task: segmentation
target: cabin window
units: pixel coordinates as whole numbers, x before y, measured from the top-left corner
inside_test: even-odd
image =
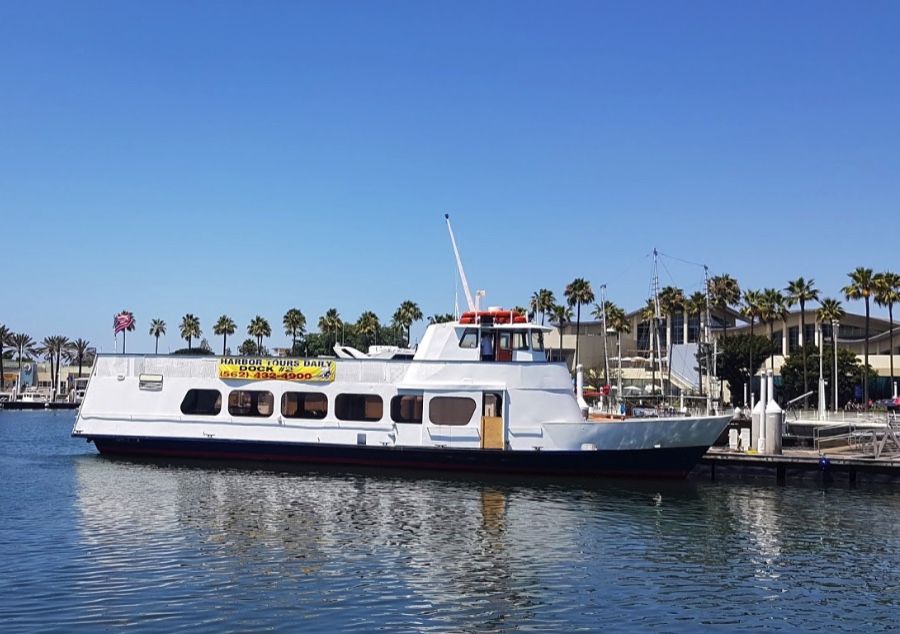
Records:
[[[139,374],[139,389],[146,391],[161,391],[163,386],[163,375],[155,374]]]
[[[423,396],[421,395],[398,395],[393,397],[391,401],[391,408],[390,412],[392,421],[399,423],[412,423],[421,424],[423,419]]]
[[[286,418],[313,419],[324,419],[327,414],[328,408],[327,396],[323,393],[313,392],[287,392],[282,396],[281,409],[282,415]]]
[[[517,331],[513,333],[513,349],[518,350],[526,350],[529,348],[527,334],[528,333],[524,332]]]
[[[483,415],[486,417],[498,417],[502,416],[502,395],[498,393],[484,393],[483,398]]]
[[[339,420],[352,421],[380,421],[383,415],[383,400],[379,395],[365,394],[340,394],[336,397],[334,407],[335,415]]]
[[[531,346],[533,350],[538,351],[544,351],[544,345],[543,332],[541,331],[535,330],[531,332],[532,345]]]
[[[262,417],[267,417],[271,415],[273,411],[274,398],[271,392],[265,391],[243,390],[235,390],[229,393],[228,400],[228,411],[230,415],[235,416]]]
[[[476,408],[476,401],[467,397],[435,397],[431,399],[429,407],[429,419],[432,424],[439,425],[468,425]]]
[[[462,338],[461,336],[459,347],[473,349],[477,348],[478,336],[478,330],[476,329],[467,328],[463,333]]]
[[[181,404],[181,413],[188,415],[205,415],[214,416],[219,414],[221,410],[222,399],[221,394],[218,390],[204,389],[189,389]]]

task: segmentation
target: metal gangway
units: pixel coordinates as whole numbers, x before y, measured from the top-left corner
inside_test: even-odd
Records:
[[[894,410],[884,413],[860,413],[855,417],[818,426],[813,431],[813,440],[814,448],[819,451],[844,449],[859,452],[867,456],[877,459],[889,454],[900,454],[900,414]]]

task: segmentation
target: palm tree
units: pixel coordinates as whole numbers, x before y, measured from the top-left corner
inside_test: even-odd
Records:
[[[589,304],[594,302],[595,296],[593,292],[589,281],[582,278],[577,278],[567,285],[564,294],[567,299],[567,303],[569,307],[576,307],[576,334],[575,357],[576,368],[579,362],[580,313],[580,309],[583,304]]]
[[[563,329],[566,323],[569,323],[574,315],[570,308],[566,306],[554,304],[548,311],[551,318],[551,322],[556,321],[559,332],[560,343],[559,350],[559,360],[563,361],[562,351],[563,347]]]
[[[223,336],[223,356],[227,355],[227,337],[234,334],[236,331],[236,324],[231,318],[226,315],[221,315],[213,328],[213,333],[217,336]]]
[[[271,337],[272,331],[268,321],[263,317],[257,314],[251,321],[247,328],[247,333],[252,336],[256,336],[257,342],[258,354],[264,354],[263,341],[263,337]]]
[[[136,321],[131,311],[124,310],[114,317],[114,329],[122,316],[127,316],[127,318],[123,332],[123,346],[122,353],[125,354],[125,332],[131,332],[135,330],[136,325]]]
[[[846,299],[865,299],[865,332],[863,380],[863,398],[864,408],[868,410],[868,379],[869,361],[870,298],[876,290],[876,286],[872,268],[859,267],[853,272],[848,274],[852,282],[842,289]]]
[[[684,293],[683,289],[671,286],[667,286],[659,292],[660,310],[662,315],[665,316],[666,322],[667,360],[668,389],[667,393],[671,392],[671,381],[672,345],[672,332],[671,321],[673,316],[678,313],[684,311],[685,301]]]
[[[180,327],[181,338],[187,340],[189,351],[192,347],[192,338],[199,338],[202,334],[199,318],[191,314],[186,314],[183,318]]]
[[[407,332],[407,347],[410,347],[411,335],[411,324],[415,321],[423,320],[423,315],[417,304],[409,300],[405,300],[400,306],[393,316],[394,322],[406,328]]]
[[[436,314],[429,317],[429,324],[448,323],[456,321],[456,316],[452,313],[447,313],[443,314]]]
[[[54,401],[56,391],[55,386],[56,384],[54,372],[54,354],[56,349],[55,344],[56,337],[48,336],[43,339],[36,351],[37,354],[41,355],[49,362],[50,370],[50,375],[51,393]]]
[[[529,306],[536,315],[540,312],[541,318],[541,325],[545,324],[544,323],[545,316],[556,303],[555,297],[552,291],[548,289],[543,288],[534,293],[529,303]]]
[[[285,314],[283,318],[283,325],[285,334],[292,336],[292,355],[296,349],[297,337],[305,333],[306,325],[306,317],[298,308],[290,308]]]
[[[166,324],[164,320],[160,319],[153,319],[150,325],[149,334],[155,338],[155,354],[158,354],[158,341],[160,336],[164,336],[166,333]]]
[[[72,343],[66,336],[56,336],[53,338],[54,344],[54,350],[56,365],[56,372],[54,384],[54,392],[59,386],[61,357],[71,349]]]
[[[845,312],[839,300],[832,298],[824,298],[820,300],[820,307],[817,311],[816,320],[822,324],[831,324],[836,320],[844,318]],[[836,350],[837,342],[837,333],[832,330],[832,353],[836,359],[837,352]],[[835,411],[837,410],[837,398],[833,397],[833,401],[832,406]],[[836,383],[839,377],[835,376],[831,378]],[[820,343],[820,354],[822,347]]]
[[[890,358],[890,387],[893,391],[894,379],[894,369],[893,358],[894,354],[893,339],[893,304],[900,302],[900,274],[890,272],[876,273],[875,280],[876,287],[874,299],[877,305],[888,307],[890,325],[889,336]]]
[[[714,277],[709,280],[708,286],[711,303],[722,313],[723,336],[727,337],[728,306],[738,306],[741,298],[741,291],[738,282],[728,274],[723,274]]]
[[[820,302],[820,307],[817,311],[817,322],[824,324],[829,324],[834,320],[841,320],[845,315],[845,311],[842,306],[840,300],[829,298],[823,298]]]
[[[757,290],[746,290],[743,294],[743,305],[740,309],[741,314],[749,319],[750,323],[750,335],[754,336],[754,327],[756,320],[760,317],[762,301],[762,293]],[[751,366],[752,368],[752,359]]]
[[[11,345],[11,338],[13,333],[4,325],[0,324],[0,391],[4,390],[5,380],[3,374],[3,368],[2,361],[4,357],[4,347],[7,345]]]
[[[343,329],[344,325],[336,308],[331,308],[326,311],[326,314],[320,317],[318,324],[319,331],[325,336],[332,335],[332,340],[334,346],[336,343],[336,334]]]
[[[754,327],[755,323],[761,316],[763,297],[761,292],[757,290],[746,290],[743,294],[743,305],[740,309],[741,314],[749,319],[750,323],[750,331],[751,339],[754,335]],[[751,400],[754,398],[753,381],[755,374],[753,359],[753,345],[749,345],[749,352],[750,384]]]
[[[801,346],[803,365],[803,376],[804,394],[809,393],[806,359],[806,351],[805,306],[807,301],[817,301],[819,296],[819,291],[814,287],[814,279],[807,281],[801,277],[796,280],[790,281],[785,289],[786,293],[785,302],[786,307],[789,308],[796,304],[800,306],[801,325],[800,336],[797,341]],[[808,408],[808,397],[804,397],[804,408]]]
[[[360,316],[355,326],[357,332],[363,335],[365,342],[367,340],[368,335],[376,335],[380,325],[379,319],[375,313],[371,311],[365,311]]]
[[[37,354],[36,342],[28,335],[24,333],[16,333],[11,336],[10,340],[16,351],[17,350],[19,379],[21,379],[22,363],[23,359]]]
[[[781,292],[773,288],[765,288],[762,293],[759,316],[761,323],[769,325],[769,336],[770,340],[774,345],[774,322],[785,318],[786,310],[784,297]],[[771,367],[774,373],[774,361],[775,351],[773,346],[771,357]]]
[[[90,341],[79,338],[72,342],[70,350],[70,354],[73,360],[77,361],[79,369],[78,377],[82,377],[82,370],[84,361],[90,350]]]

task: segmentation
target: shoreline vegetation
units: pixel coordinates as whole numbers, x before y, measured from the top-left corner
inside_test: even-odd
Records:
[[[649,322],[651,329],[669,327],[673,316],[681,312],[686,318],[701,319],[708,315],[712,327],[721,332],[717,337],[721,354],[715,376],[733,386],[745,384],[770,359],[774,359],[774,330],[792,307],[799,306],[802,332],[806,330],[808,304],[819,303],[809,317],[826,326],[846,315],[841,300],[822,296],[813,279],[791,279],[783,289],[742,290],[737,280],[726,273],[709,278],[705,292],[699,290],[688,297],[680,287],[665,286],[639,310],[640,323]],[[355,322],[344,321],[337,308],[330,308],[317,321],[318,332],[309,332],[306,315],[298,308],[290,308],[282,318],[283,333],[291,338],[290,347],[277,352],[298,357],[331,355],[336,344],[367,350],[370,345],[410,347],[411,325],[426,318],[416,302],[405,300],[386,324],[372,311],[364,311]],[[588,279],[578,277],[565,287],[560,303],[552,290],[543,288],[533,293],[527,308],[518,306],[511,309],[543,325],[547,320],[561,328],[575,321],[574,366],[579,363],[579,340],[583,308],[591,307],[590,316],[605,321],[607,333],[628,334],[633,329],[630,313],[606,298],[603,284],[600,304]],[[862,404],[869,403],[869,379],[876,375],[869,365],[870,312],[872,302],[888,309],[893,351],[893,306],[900,301],[900,275],[861,267],[847,274],[850,282],[839,291],[845,300],[865,302],[865,344],[862,365],[849,351],[838,373],[846,375],[848,385],[840,388],[852,392],[851,380],[858,380],[864,388]],[[59,335],[49,336],[38,342],[26,333],[16,333],[0,323],[0,357],[16,362],[20,374],[23,362],[49,361],[52,382],[57,386],[61,361],[79,367],[79,375],[92,363],[97,350],[88,341]],[[199,317],[187,312],[178,326],[178,334],[188,344],[173,354],[210,354],[259,356],[271,354],[265,342],[274,332],[268,319],[257,314],[246,327],[247,337],[233,351],[228,342],[240,330],[232,318],[222,314],[211,328],[218,350],[205,338]],[[810,382],[818,379],[819,348],[807,342],[789,355],[781,374],[791,382],[790,392],[802,389],[801,395],[809,392]],[[136,330],[137,322],[131,311],[123,310],[113,318],[116,334],[122,333],[122,353],[128,333]],[[737,310],[750,324],[750,335],[728,336],[728,312]],[[155,354],[159,349],[159,340],[168,334],[168,325],[162,318],[151,319],[148,333],[155,338]],[[428,323],[454,321],[453,313],[429,315]],[[767,337],[754,334],[756,323],[763,327]],[[704,355],[697,355],[701,373],[705,373]],[[890,372],[892,384],[894,373],[892,354]],[[0,390],[5,379],[0,372]]]

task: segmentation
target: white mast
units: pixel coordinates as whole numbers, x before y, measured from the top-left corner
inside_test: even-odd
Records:
[[[468,305],[468,311],[476,311],[475,303],[472,298],[457,246],[449,219],[449,214],[445,214],[445,218],[449,232],[457,263],[459,274],[462,282]]]
[[[661,312],[659,296],[658,261],[658,252],[654,247],[653,254],[653,288],[654,314],[652,322],[653,328],[651,339],[651,347],[654,348],[657,357],[655,364],[651,353],[651,363],[653,372],[651,381],[651,397],[655,389],[655,373],[656,363],[659,367],[660,377],[660,383],[663,383],[662,353],[659,335],[659,324],[661,317]],[[662,389],[660,392],[662,396]]]

